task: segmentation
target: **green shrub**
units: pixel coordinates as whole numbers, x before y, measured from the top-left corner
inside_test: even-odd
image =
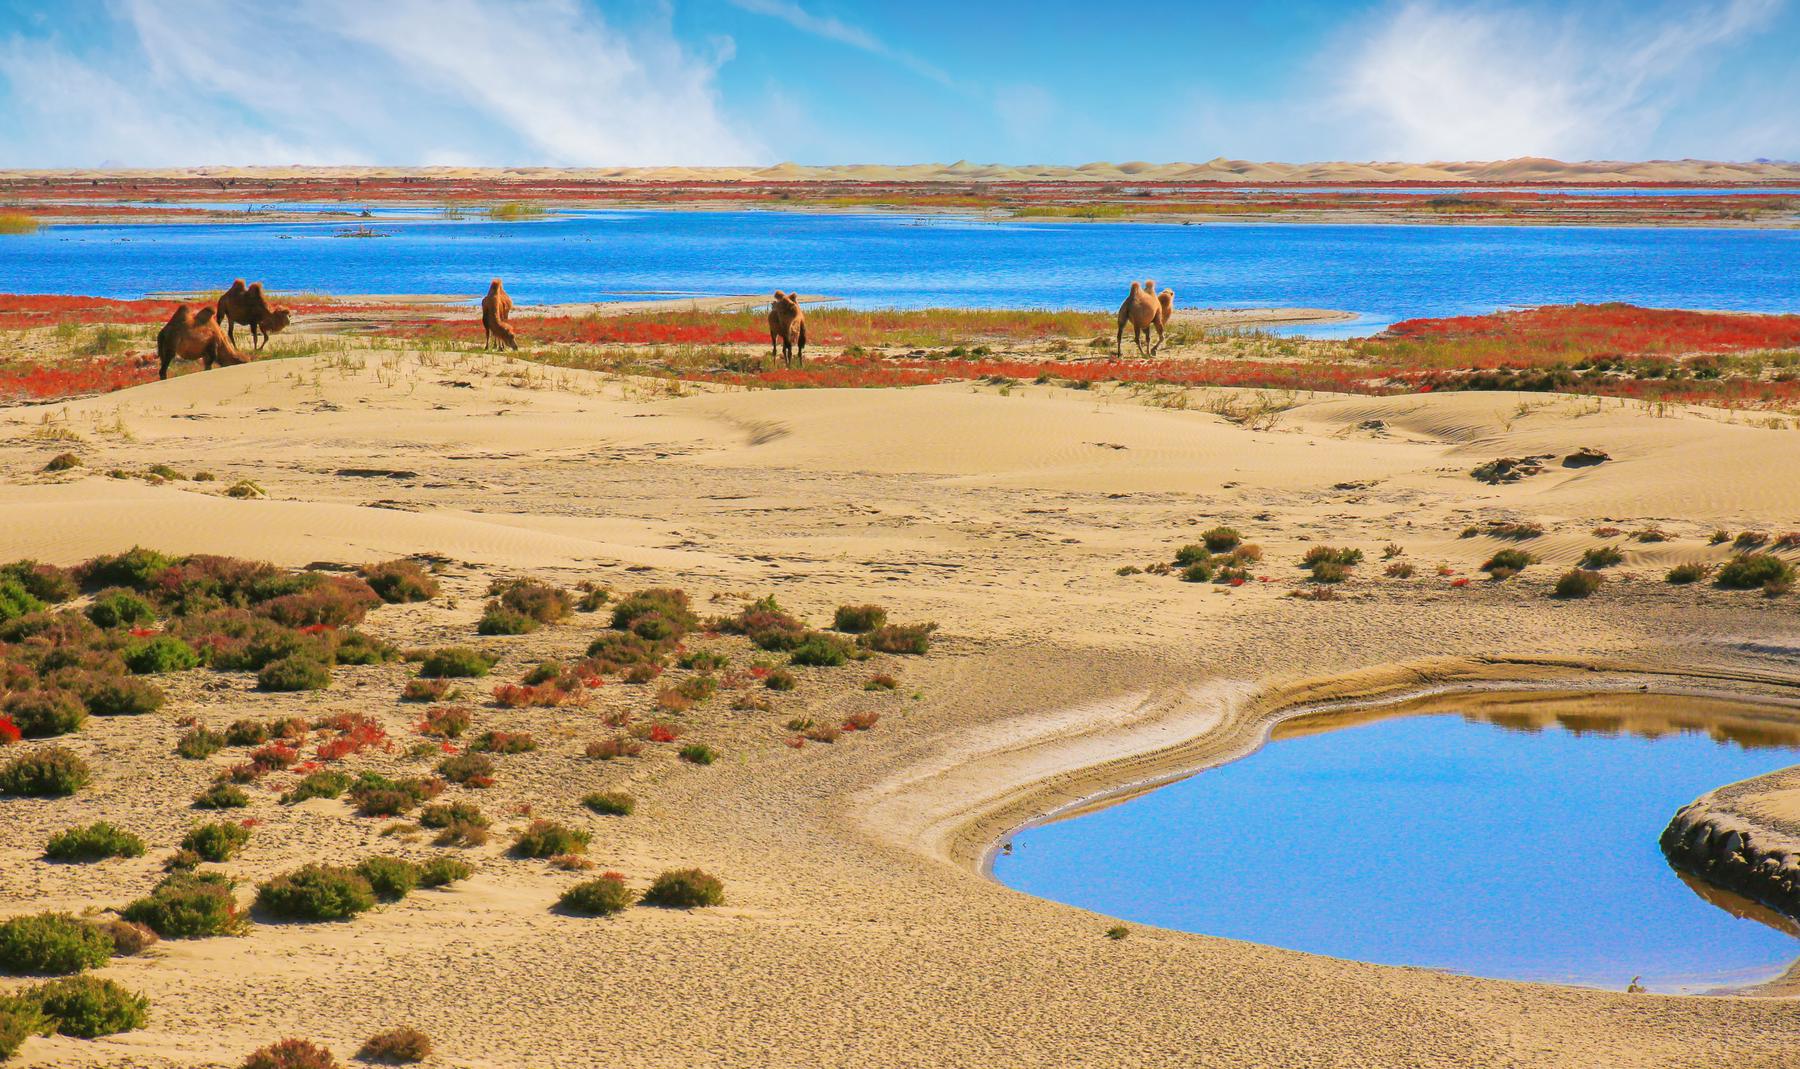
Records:
[[[1332,559],[1323,559],[1312,565],[1311,578],[1313,582],[1331,584],[1344,582],[1350,577],[1351,571],[1348,566]]]
[[[87,716],[87,709],[78,696],[68,691],[56,689],[38,689],[13,692],[0,702],[0,711],[28,738],[42,738],[59,736],[79,730]]]
[[[366,566],[361,571],[363,578],[383,601],[389,603],[424,602],[438,596],[440,589],[439,583],[416,562],[403,559]]]
[[[331,649],[331,660],[337,665],[378,665],[397,659],[399,655],[394,647],[353,628],[344,628],[334,634]]]
[[[427,678],[473,678],[486,676],[495,660],[482,652],[466,647],[450,647],[433,650],[424,659],[421,665],[420,676]]]
[[[838,607],[834,616],[833,628],[839,632],[860,633],[868,632],[885,624],[887,619],[886,609],[878,605],[866,604],[864,605],[846,605]]]
[[[1303,557],[1303,565],[1310,568],[1324,562],[1328,562],[1350,567],[1357,565],[1363,560],[1363,552],[1358,548],[1321,546],[1310,547]]]
[[[928,652],[932,633],[938,626],[934,623],[907,625],[885,625],[860,637],[859,643],[867,649],[882,653],[914,655],[923,655]]]
[[[428,828],[447,828],[457,824],[463,824],[485,828],[490,825],[490,821],[474,803],[460,800],[444,804],[427,805],[421,812],[418,823]]]
[[[83,760],[73,752],[60,747],[49,747],[16,758],[0,769],[0,795],[14,795],[38,797],[70,796],[92,780],[91,771]]]
[[[307,774],[282,797],[283,804],[293,804],[314,798],[337,799],[348,789],[353,781],[347,773],[333,770],[321,770]]]
[[[295,654],[267,664],[257,674],[258,688],[265,691],[278,692],[290,692],[323,690],[329,686],[331,679],[330,671],[319,659],[303,654]]]
[[[40,563],[34,560],[22,559],[0,567],[0,578],[9,578],[15,581],[31,596],[45,603],[53,604],[66,601],[76,596],[78,588],[69,571],[54,565]]]
[[[1617,565],[1623,561],[1623,553],[1615,547],[1610,545],[1589,548],[1584,553],[1580,562],[1581,567],[1592,569],[1598,569]]]
[[[133,642],[122,651],[121,656],[128,668],[135,674],[157,674],[191,669],[201,663],[198,654],[185,641],[167,634],[149,639]]]
[[[698,625],[698,619],[689,607],[689,600],[685,592],[670,588],[651,588],[631,594],[615,606],[611,622],[614,629],[629,630],[642,634],[635,626],[641,618],[656,616],[665,621],[671,632],[667,637],[677,637]]]
[[[631,815],[635,807],[635,800],[630,794],[620,791],[597,791],[585,795],[582,800],[585,806],[596,813],[604,815],[625,816]]]
[[[420,869],[419,884],[420,888],[434,888],[447,885],[467,878],[475,872],[474,867],[456,858],[445,856],[437,856],[427,861]]]
[[[53,1021],[58,1034],[86,1039],[128,1031],[143,1027],[148,1015],[148,1000],[110,980],[87,976],[76,976],[37,985],[27,991],[26,997],[37,1005],[45,1016]]]
[[[26,1039],[34,1036],[51,1034],[54,1030],[54,1023],[42,1013],[41,1009],[32,1001],[23,997],[0,994],[0,1062],[5,1062],[21,1047]]]
[[[33,915],[15,917],[0,923],[0,971],[17,975],[66,975],[80,972],[85,969],[102,967],[113,954],[111,939],[86,921],[64,913],[45,912]]]
[[[213,822],[195,827],[181,841],[181,848],[193,852],[205,861],[221,863],[230,859],[251,837],[250,829],[239,824],[228,822]]]
[[[644,904],[668,908],[692,908],[722,905],[724,901],[724,886],[720,880],[698,869],[669,870],[660,874],[642,897]]]
[[[764,681],[765,687],[770,690],[781,691],[793,691],[797,685],[797,677],[790,671],[778,668],[769,672]]]
[[[381,1064],[407,1064],[420,1062],[429,1057],[433,1049],[431,1041],[426,1034],[416,1028],[402,1027],[381,1032],[367,1040],[357,1054],[359,1060]]]
[[[1241,535],[1234,529],[1227,526],[1219,526],[1204,532],[1202,538],[1208,550],[1217,553],[1228,552],[1238,546],[1241,541]]]
[[[712,764],[717,758],[717,751],[707,745],[699,743],[690,743],[682,747],[679,751],[679,757],[685,761],[703,766]]]
[[[372,857],[363,860],[355,867],[355,872],[367,881],[375,894],[381,901],[396,901],[404,897],[418,886],[421,874],[419,866],[407,860],[393,857]]]
[[[203,759],[217,752],[226,745],[226,736],[219,732],[208,729],[202,726],[196,726],[179,737],[177,744],[177,752],[181,757],[192,760]]]
[[[35,613],[42,612],[45,608],[44,603],[30,594],[20,582],[10,577],[0,577],[0,624]]]
[[[1182,567],[1180,577],[1184,582],[1197,583],[1208,582],[1214,577],[1215,571],[1214,564],[1209,560],[1197,560]]]
[[[566,911],[585,915],[598,916],[615,914],[629,908],[635,900],[635,895],[619,876],[607,875],[572,886],[559,897],[559,906]]]
[[[492,786],[495,767],[492,758],[483,753],[471,752],[445,757],[437,767],[438,774],[448,781],[460,785],[476,787]]]
[[[341,1065],[327,1048],[299,1038],[288,1038],[259,1049],[251,1054],[242,1065],[241,1069],[342,1069]]]
[[[377,773],[364,771],[349,789],[350,796],[358,803],[358,811],[364,816],[397,816],[409,811],[427,799],[441,793],[444,788],[443,780],[411,777],[394,780]]]
[[[570,614],[574,602],[567,591],[531,580],[516,580],[503,584],[498,584],[489,591],[498,595],[497,602],[490,602],[490,608],[495,606],[529,618],[539,624],[556,623]]]
[[[165,699],[163,690],[144,680],[121,676],[101,676],[83,698],[89,713],[96,716],[134,716],[152,713],[161,707]]]
[[[125,920],[145,925],[164,938],[195,938],[225,934],[238,930],[243,925],[229,878],[217,873],[198,874],[186,872],[176,872],[162,880],[149,895],[130,903],[121,913]]]
[[[515,854],[522,857],[544,858],[567,854],[580,854],[585,853],[591,837],[588,832],[545,820],[535,820],[517,836],[512,849]]]
[[[255,905],[275,917],[293,920],[316,921],[348,919],[375,906],[375,893],[368,880],[354,870],[314,863],[275,877],[259,886]]]
[[[78,862],[93,861],[114,857],[133,858],[142,856],[147,848],[141,838],[105,821],[99,821],[85,827],[72,827],[50,837],[45,848],[45,856],[52,860]]]
[[[1794,568],[1780,558],[1765,552],[1756,552],[1739,555],[1719,568],[1716,581],[1719,586],[1731,589],[1752,589],[1762,587],[1771,582],[1782,583],[1792,582],[1794,575]]]
[[[1535,562],[1536,558],[1529,553],[1522,550],[1508,548],[1500,550],[1491,556],[1480,568],[1485,571],[1493,572],[1499,569],[1506,569],[1511,573],[1517,573]]]
[[[97,626],[107,629],[136,626],[154,621],[157,615],[150,603],[128,589],[114,588],[98,594],[86,610],[87,617]]]
[[[477,625],[477,633],[484,636],[514,636],[526,634],[536,630],[540,625],[539,621],[527,615],[490,603]]]
[[[92,587],[125,586],[142,591],[148,590],[160,574],[175,563],[172,559],[160,553],[140,547],[135,547],[125,553],[114,556],[102,556],[91,559],[77,569],[77,574],[83,583]]]
[[[800,666],[835,667],[845,665],[854,654],[854,649],[846,640],[820,632],[808,634],[804,641],[790,653],[790,663]]]
[[[1601,573],[1576,567],[1559,578],[1554,588],[1554,596],[1561,598],[1585,598],[1596,592],[1605,581]]]
[[[240,719],[229,724],[224,735],[227,744],[233,746],[259,746],[269,741],[272,736],[272,727],[270,722],[251,719]]]
[[[216,783],[199,793],[195,798],[193,804],[194,808],[217,810],[248,807],[250,800],[248,794],[239,786],[229,783]]]
[[[1699,562],[1688,562],[1677,565],[1669,570],[1665,578],[1669,584],[1688,584],[1704,579],[1712,573],[1712,566]]]

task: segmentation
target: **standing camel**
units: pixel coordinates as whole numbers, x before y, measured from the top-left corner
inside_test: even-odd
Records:
[[[1157,339],[1156,348],[1160,349],[1164,345],[1165,330],[1173,316],[1175,294],[1172,289],[1165,289],[1156,295],[1159,303],[1159,310],[1156,323]]]
[[[791,368],[803,367],[806,338],[805,317],[799,306],[797,294],[776,290],[768,314],[768,322],[771,341],[771,360],[776,357],[778,344],[784,365]]]
[[[1131,283],[1129,294],[1120,307],[1117,319],[1116,355],[1122,357],[1122,335],[1128,322],[1134,331],[1134,341],[1140,356],[1147,355],[1144,348],[1150,343],[1152,331],[1157,328],[1161,306],[1151,294],[1154,286],[1153,281],[1148,284],[1152,289],[1146,289],[1145,285],[1135,281]],[[1152,344],[1149,353],[1153,355],[1155,348]]]
[[[245,285],[243,279],[237,279],[217,300],[214,311],[216,319],[226,325],[228,338],[235,344],[235,325],[242,323],[249,327],[255,347],[260,349],[270,335],[283,329],[290,323],[289,310],[274,308],[270,305],[260,282]]]
[[[202,359],[204,368],[210,371],[214,365],[234,365],[246,362],[246,358],[232,344],[226,333],[221,330],[215,318],[215,308],[203,307],[195,314],[186,303],[179,305],[157,336],[157,351],[160,365],[158,378],[166,379],[170,365],[175,360]]]
[[[504,290],[501,279],[496,278],[491,281],[490,287],[481,304],[484,333],[484,348],[501,347],[517,350],[518,346],[509,321],[513,303]]]

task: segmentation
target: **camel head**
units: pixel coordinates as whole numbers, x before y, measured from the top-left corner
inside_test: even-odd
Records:
[[[491,280],[489,292],[490,295],[497,294],[503,291],[502,279],[496,278]]]
[[[265,335],[279,332],[287,327],[291,321],[291,314],[288,309],[282,308],[274,311],[263,320],[260,328]]]
[[[1172,289],[1165,288],[1158,295],[1161,305],[1166,309],[1172,309],[1175,293]]]

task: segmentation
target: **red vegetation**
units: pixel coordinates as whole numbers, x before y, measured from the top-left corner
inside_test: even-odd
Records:
[[[1365,342],[1365,350],[1407,363],[1440,364],[1445,358],[1460,367],[1525,366],[1631,356],[1714,354],[1800,347],[1800,315],[1745,314],[1642,308],[1627,304],[1551,306],[1474,316],[1406,320],[1392,325],[1384,336]]]
[[[0,745],[6,745],[19,741],[22,736],[21,730],[10,718],[0,714]]]

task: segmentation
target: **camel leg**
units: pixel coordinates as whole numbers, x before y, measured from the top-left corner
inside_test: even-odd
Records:
[[[1151,349],[1151,355],[1154,356],[1161,347],[1164,341],[1164,327],[1159,320],[1155,326],[1156,334],[1156,340]]]
[[[772,362],[780,356],[779,350],[778,333],[772,328],[770,332],[771,350],[771,354],[770,358]]]
[[[1116,338],[1115,351],[1116,357],[1122,358],[1122,337],[1125,326],[1125,320],[1122,316],[1118,322],[1118,326]],[[1135,327],[1134,329],[1134,341],[1135,339]]]
[[[798,332],[798,336],[795,360],[795,368],[803,368],[804,364],[804,351],[806,344],[806,336],[804,323],[802,324]]]

